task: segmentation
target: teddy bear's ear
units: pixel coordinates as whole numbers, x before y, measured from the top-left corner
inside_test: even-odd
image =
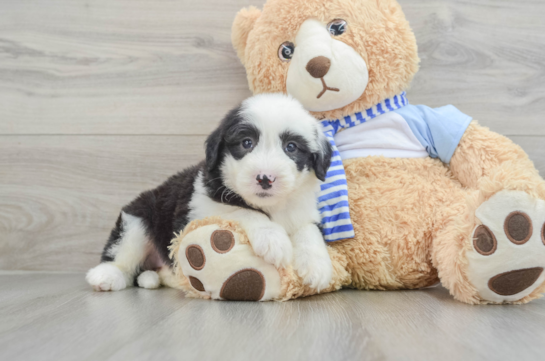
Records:
[[[399,8],[399,4],[394,0],[376,0],[377,2],[377,7],[384,12],[388,13],[389,14],[393,14],[397,13],[400,9]]]
[[[244,65],[245,51],[248,37],[255,24],[257,20],[261,15],[261,11],[253,6],[247,7],[249,8],[244,8],[238,12],[233,23],[232,30],[232,44],[236,51],[238,56]]]

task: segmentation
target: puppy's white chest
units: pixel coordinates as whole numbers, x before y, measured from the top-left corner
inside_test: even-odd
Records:
[[[270,213],[269,214],[272,221],[281,225],[289,235],[293,235],[295,233],[302,227],[309,224],[319,223],[320,220],[319,213],[316,207],[309,207],[305,206],[299,202],[290,203],[292,207],[276,210]]]

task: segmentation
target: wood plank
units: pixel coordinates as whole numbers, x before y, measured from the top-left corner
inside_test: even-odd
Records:
[[[105,241],[122,206],[131,200],[142,191],[152,188],[163,182],[167,177],[203,158],[203,136],[0,136],[0,270],[45,270],[84,271],[96,264]],[[545,137],[516,136],[512,138],[527,151],[541,173],[545,175]]]
[[[124,293],[96,293],[90,290],[84,279],[84,274],[39,274],[27,273],[18,275],[0,275],[1,292],[9,296],[1,301],[0,316],[3,321],[0,327],[0,343],[5,347],[0,352],[0,359],[25,360],[71,360],[75,359],[98,360],[115,351],[124,344],[145,333],[157,323],[166,318],[192,300],[185,300],[180,290],[164,289],[157,293],[142,293],[140,289],[131,289]],[[22,339],[21,334],[28,334],[28,338]]]
[[[122,206],[134,198],[141,192],[159,185],[171,175],[204,158],[203,144],[204,137],[198,136],[5,136],[0,139],[0,269],[63,270],[84,270],[97,263],[102,248]]]
[[[169,289],[149,290],[133,288],[118,292],[94,293],[85,283],[83,274],[46,274],[34,273],[4,274],[0,272],[0,360],[136,360],[180,359],[187,360],[342,360],[539,360],[545,351],[545,300],[541,299],[523,306],[470,306],[454,300],[443,287],[422,290],[389,292],[344,290],[335,293],[280,303],[225,302],[185,299],[180,291]]]
[[[541,176],[545,178],[545,137],[539,136],[532,137],[528,136],[510,136],[509,138],[513,140],[515,143],[520,145],[529,156],[534,163],[535,167],[539,170]]]
[[[475,1],[457,0],[400,0],[417,38],[422,68],[417,75],[408,94],[411,102],[415,104],[425,104],[433,107],[453,104],[485,125],[503,134],[516,135],[545,135],[542,118],[545,113],[545,74],[544,70],[545,48],[545,23],[543,19],[545,12],[545,1],[527,0],[515,3],[507,0],[479,0]]]
[[[248,88],[244,70],[232,48],[230,41],[231,23],[237,11],[250,2],[233,0],[218,0],[198,2],[187,0],[121,0],[117,1],[99,0],[91,2],[80,0],[24,1],[7,0],[0,5],[0,120],[0,134],[207,134],[228,110],[250,94]]]
[[[119,0],[115,1],[101,0],[90,2],[83,0],[4,0],[1,5],[0,32],[0,134],[207,134],[227,110],[249,95],[244,70],[230,45],[230,29],[235,13],[245,5],[263,6],[264,0],[210,0],[197,2],[188,0]],[[545,81],[543,67],[545,35],[545,1],[525,0],[525,6],[505,0],[462,1],[458,0],[400,0],[416,34],[422,60],[421,69],[409,92],[410,102],[438,106],[452,103],[484,124],[504,134],[517,135],[545,135],[541,117],[545,112]]]

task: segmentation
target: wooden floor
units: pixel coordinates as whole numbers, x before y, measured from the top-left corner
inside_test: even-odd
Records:
[[[230,44],[230,26],[238,9],[250,5],[261,7],[265,0],[0,0],[0,271],[0,360],[311,360],[536,360],[545,358],[545,301],[539,301],[520,307],[472,307],[454,301],[443,288],[409,292],[365,292],[347,291],[279,304],[209,302],[184,299],[178,291],[166,289],[154,291],[132,289],[116,293],[94,294],[84,283],[82,273],[99,261],[101,249],[122,205],[149,188],[203,157],[203,140],[230,108],[249,95],[245,72]],[[513,139],[526,150],[543,175],[545,169],[545,0],[400,0],[418,40],[421,68],[407,94],[411,103],[435,106],[453,104],[488,127]]]
[[[149,290],[134,288],[112,293],[93,293],[85,283],[83,274],[3,273],[0,278],[0,360],[20,361],[125,360],[225,360],[295,361],[366,360],[542,360],[545,353],[545,299],[521,306],[470,306],[454,301],[442,287],[415,291],[383,292],[366,292],[349,290],[282,303],[253,303],[210,301],[184,298],[180,291],[169,289]]]

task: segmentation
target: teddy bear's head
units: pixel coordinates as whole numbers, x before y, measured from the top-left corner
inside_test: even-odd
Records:
[[[237,15],[233,25],[232,41],[238,55],[246,69],[250,88],[256,94],[267,92],[282,92],[291,94],[319,119],[334,119],[368,108],[388,97],[395,95],[406,89],[417,70],[419,62],[415,37],[398,3],[394,0],[268,0],[262,11],[252,7],[241,10]]]

